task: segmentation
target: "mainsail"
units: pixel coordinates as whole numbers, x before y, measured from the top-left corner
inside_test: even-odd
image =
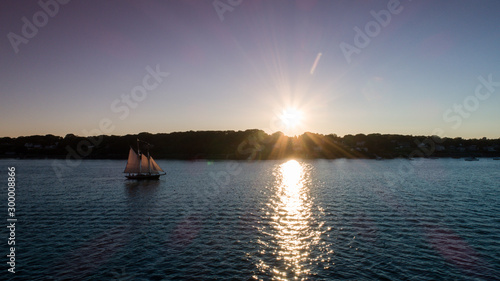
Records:
[[[140,166],[139,155],[131,148],[130,147],[129,154],[127,164],[124,173],[140,173],[141,171]]]
[[[149,173],[149,165],[147,157],[143,154],[141,154],[141,173]]]

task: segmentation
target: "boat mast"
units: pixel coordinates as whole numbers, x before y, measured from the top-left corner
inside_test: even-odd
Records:
[[[148,169],[150,175],[151,173],[151,168],[150,159],[149,146],[149,142],[147,145],[147,149],[148,165]]]
[[[141,165],[142,167],[141,162],[141,156],[139,143],[139,139],[137,139],[137,145],[138,149],[137,152],[138,150],[139,165],[139,174],[141,174]]]

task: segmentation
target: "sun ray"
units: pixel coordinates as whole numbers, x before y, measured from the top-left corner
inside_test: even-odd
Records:
[[[304,123],[303,125],[304,116],[303,112],[293,107],[284,108],[279,114],[277,118],[281,124],[280,125],[281,128],[286,135],[291,136],[296,135],[300,135],[304,130]]]

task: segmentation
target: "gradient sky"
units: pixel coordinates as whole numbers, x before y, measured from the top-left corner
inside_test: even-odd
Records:
[[[499,138],[500,132],[500,33],[500,1],[400,1],[398,14],[392,14],[389,22],[370,38],[370,42],[351,55],[349,63],[340,47],[342,42],[355,46],[356,26],[363,30],[375,17],[370,13],[385,10],[398,1],[259,1],[245,0],[223,13],[222,22],[212,1],[95,1],[71,1],[63,6],[43,25],[43,10],[37,1],[0,1],[0,125],[0,136],[85,134],[99,128],[100,120],[109,120],[113,129],[106,134],[120,135],[147,132],[153,133],[195,130],[242,130],[256,128],[271,132],[286,129],[275,119],[284,108],[295,107],[305,115],[302,124],[289,135],[308,131],[325,134],[389,133],[404,134]],[[142,85],[148,66],[170,74],[127,114],[112,109],[112,103]],[[14,48],[8,34],[22,36],[23,16],[33,23],[34,14],[40,25],[36,34]],[[494,81],[491,93],[480,83],[479,76]],[[473,96],[479,86],[482,97]],[[455,107],[465,104],[460,114]],[[238,4],[236,0],[220,2]]]

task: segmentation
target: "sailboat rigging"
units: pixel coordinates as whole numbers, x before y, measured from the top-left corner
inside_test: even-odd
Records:
[[[123,173],[127,173],[126,177],[129,179],[144,180],[142,179],[158,180],[160,176],[166,174],[159,166],[155,161],[151,155],[150,157],[149,150],[150,144],[143,141],[137,140],[137,153],[130,147],[128,159],[127,164]],[[146,143],[146,156],[141,152],[139,143],[142,142]]]

